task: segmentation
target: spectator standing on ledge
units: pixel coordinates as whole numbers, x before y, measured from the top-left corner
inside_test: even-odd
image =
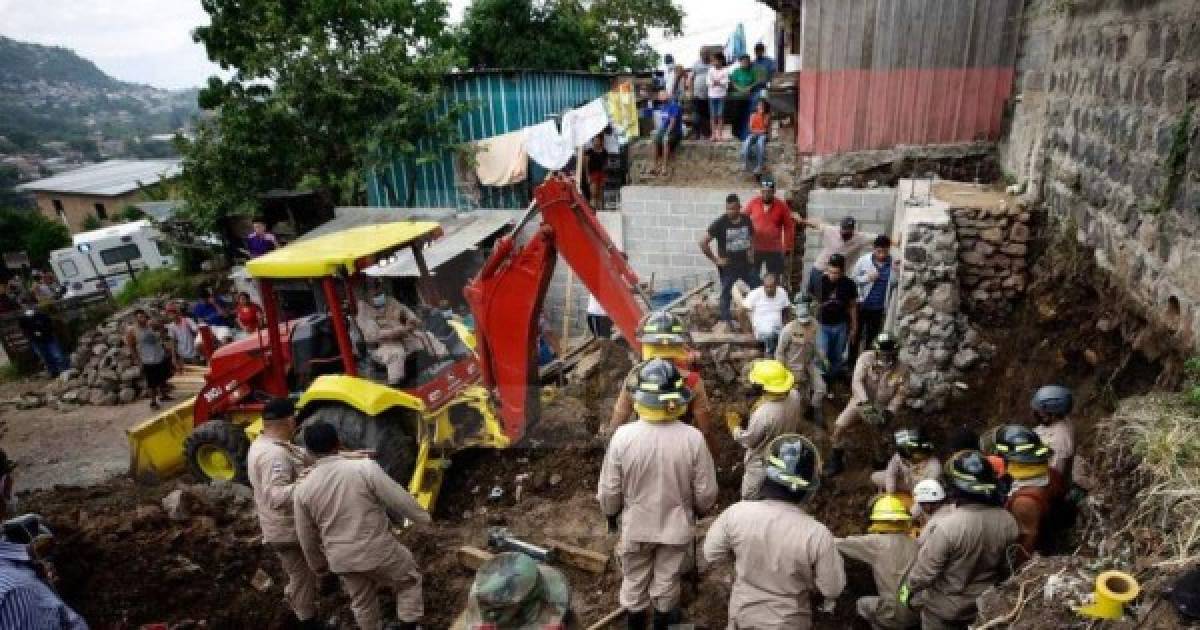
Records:
[[[876,236],[856,231],[856,220],[852,217],[846,216],[835,226],[811,219],[801,219],[802,226],[819,230],[822,238],[822,248],[819,252],[810,272],[807,291],[812,296],[814,288],[822,276],[828,261],[833,254],[840,254],[846,261],[856,262],[868,249]]]
[[[54,333],[52,319],[43,312],[39,308],[32,300],[27,300],[18,322],[19,327],[29,341],[32,348],[45,367],[52,378],[56,377],[63,371],[69,368],[69,364]]]
[[[691,68],[688,79],[688,85],[691,91],[693,106],[695,113],[695,136],[701,138],[709,138],[712,133],[709,111],[707,75],[709,70],[709,57],[702,50],[699,59]]]
[[[604,188],[606,181],[606,170],[608,155],[604,145],[604,133],[595,135],[584,153],[585,166],[584,171],[587,175],[587,180],[590,196],[590,202],[593,210],[598,211],[604,209]]]
[[[880,235],[875,238],[872,252],[865,254],[858,259],[851,276],[858,287],[859,297],[858,340],[863,344],[870,343],[882,332],[893,273],[894,261],[890,253],[891,241],[887,235]],[[857,346],[850,348],[850,363],[854,362],[859,350]]]
[[[765,46],[761,41],[754,46],[754,52],[755,56],[752,64],[752,68],[755,74],[755,88],[760,91],[764,90],[778,69],[776,61],[765,54]]]
[[[255,258],[263,255],[278,248],[279,244],[275,235],[267,231],[267,224],[263,218],[257,217],[252,220],[253,232],[246,237],[246,250],[251,258]]]
[[[652,172],[656,174],[664,174],[673,149],[678,145],[682,137],[682,109],[676,101],[668,97],[668,92],[664,90],[659,93],[654,108],[656,165]]]
[[[781,277],[785,274],[786,255],[792,248],[795,230],[795,222],[787,203],[776,197],[776,184],[772,178],[762,178],[760,195],[750,200],[746,206],[746,212],[753,224],[754,229],[755,271],[758,271],[757,261],[761,260],[767,271]]]
[[[787,292],[778,286],[777,278],[774,273],[767,273],[763,278],[763,285],[748,292],[743,303],[750,312],[754,335],[763,345],[765,356],[773,358],[784,322],[784,312],[791,307]]]
[[[751,66],[751,61],[749,55],[742,55],[738,61],[738,66],[730,73],[731,92],[729,96],[730,102],[730,118],[734,135],[740,140],[746,136],[746,122],[749,114],[756,81],[754,71]]]
[[[755,110],[750,116],[747,134],[742,146],[741,152],[746,172],[752,172],[757,178],[762,176],[765,160],[765,148],[769,136],[770,122],[770,104],[764,100],[760,100],[757,104]],[[752,154],[754,159],[752,164],[751,160]]]
[[[730,68],[726,66],[724,55],[721,53],[717,53],[712,56],[712,64],[706,75],[710,122],[712,129],[711,140],[715,142],[729,137],[728,133],[723,132],[726,122],[731,124],[731,119],[726,116],[725,111],[726,100],[730,83]]]
[[[174,344],[174,350],[175,370],[182,371],[184,363],[197,364],[201,362],[196,347],[196,336],[198,332],[198,326],[194,320],[185,316],[181,311],[178,304],[171,302],[166,305],[165,310],[167,317],[166,328]]]
[[[134,363],[142,368],[150,401],[150,409],[159,409],[159,400],[166,401],[171,399],[166,393],[165,387],[171,375],[171,361],[158,330],[151,323],[147,312],[140,308],[135,311],[135,323],[130,326],[126,334],[126,342],[131,351]]]
[[[721,284],[721,288],[719,300],[721,321],[732,327],[733,323],[730,306],[733,285],[739,280],[743,281],[752,289],[760,284],[759,277],[755,270],[754,228],[750,219],[741,212],[740,200],[737,195],[730,193],[726,200],[726,212],[711,224],[698,243],[702,253],[717,266]],[[710,244],[712,240],[717,240],[717,253],[712,252]]]
[[[813,293],[814,300],[817,310],[817,320],[820,326],[820,333],[817,340],[819,350],[828,360],[825,376],[827,382],[842,375],[845,367],[847,346],[855,342],[858,312],[857,289],[852,281],[844,275],[845,259],[841,254],[834,254],[829,259]]]

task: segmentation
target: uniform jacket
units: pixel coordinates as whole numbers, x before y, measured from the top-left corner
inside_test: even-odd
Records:
[[[294,504],[293,497],[294,484],[302,469],[313,463],[313,458],[303,449],[288,442],[263,435],[251,443],[247,457],[248,476],[252,487],[257,515],[264,543],[297,543],[297,538],[293,515]]]
[[[743,628],[766,629],[805,629],[811,625],[810,593],[815,590],[827,598],[836,598],[844,588],[846,579],[842,560],[835,546],[835,539],[826,527],[806,513],[800,506],[785,501],[764,499],[736,503],[723,512],[710,527],[704,542],[704,556],[709,563],[722,561],[731,555],[735,557],[736,578],[729,601],[728,616]]]
[[[907,368],[897,361],[890,369],[883,367],[876,359],[876,351],[863,352],[856,364],[852,382],[852,404],[865,401],[869,401],[879,406],[881,410],[886,409],[894,413],[898,412],[904,401],[908,373]]]
[[[756,406],[751,415],[746,429],[735,430],[733,436],[735,441],[745,448],[745,462],[762,461],[767,448],[772,440],[782,434],[798,432],[802,402],[797,406],[798,395],[794,391],[782,398],[773,400],[764,398]]]
[[[1072,467],[1075,451],[1074,430],[1069,420],[1062,419],[1052,424],[1036,426],[1034,430],[1046,445],[1050,446],[1053,450],[1049,463],[1050,467],[1056,470],[1069,482],[1072,475]]]
[[[689,421],[704,434],[709,446],[710,452],[715,452],[715,437],[710,437],[712,425],[710,405],[706,390],[705,384],[699,372],[679,368],[687,385],[692,391],[693,396],[688,407],[688,413],[685,419]],[[618,425],[625,424],[633,417],[634,409],[632,396],[627,387],[621,386],[613,408],[613,418]],[[626,379],[626,383],[631,378],[636,382],[636,366]]]
[[[370,571],[389,561],[398,543],[391,531],[391,524],[405,518],[416,523],[429,523],[431,518],[405,489],[389,477],[375,461],[367,458],[347,458],[337,454],[319,458],[309,473],[296,484],[293,494],[297,535],[309,565],[318,573],[327,569],[339,574]]]
[[[917,482],[928,479],[939,479],[942,472],[942,466],[940,461],[936,456],[931,456],[919,464],[915,466],[907,462],[898,453],[893,455],[884,471],[885,475],[885,491],[890,494],[898,492],[901,488],[910,495]]]
[[[889,533],[885,534],[869,534],[838,539],[836,543],[838,551],[846,557],[863,562],[871,567],[880,602],[876,611],[877,620],[887,623],[889,627],[913,627],[919,623],[918,616],[910,609],[899,604],[897,596],[903,577],[915,558],[918,546],[916,541],[906,533]]]
[[[988,588],[1001,580],[1006,570],[1006,551],[1017,541],[1018,527],[1012,516],[1004,508],[974,504],[961,504],[924,534],[915,562],[906,579],[912,596],[911,604],[942,620],[967,622],[974,619],[976,612],[976,599]]]
[[[611,440],[603,462],[598,485],[598,500],[605,515],[621,515],[622,541],[678,545],[690,544],[696,514],[706,512],[714,506],[718,491],[713,460],[699,430],[677,421],[649,422],[641,419],[618,428]]]
[[[780,334],[774,358],[785,364],[799,382],[811,382],[811,372],[819,368],[814,364],[817,356],[816,340],[818,329],[816,322],[802,323],[797,320],[793,320],[784,326]]]

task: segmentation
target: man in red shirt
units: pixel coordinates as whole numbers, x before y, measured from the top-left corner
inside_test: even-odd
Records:
[[[749,201],[745,207],[745,214],[750,217],[754,229],[753,242],[756,258],[766,264],[766,273],[773,273],[784,279],[786,254],[791,251],[794,242],[795,224],[789,205],[784,201],[775,197],[775,181],[768,177],[763,177],[761,183],[761,194]]]

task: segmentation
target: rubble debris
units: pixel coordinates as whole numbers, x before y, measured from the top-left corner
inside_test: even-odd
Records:
[[[259,592],[265,592],[270,589],[273,583],[272,578],[260,568],[255,573],[250,584]]]

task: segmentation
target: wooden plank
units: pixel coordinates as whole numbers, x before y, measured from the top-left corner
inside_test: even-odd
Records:
[[[622,614],[624,612],[624,608],[617,608],[617,609],[609,613],[596,622],[588,626],[586,630],[602,630],[611,626]]]
[[[608,565],[609,555],[578,547],[558,540],[547,540],[546,547],[555,551],[560,562],[596,574],[603,573]]]
[[[461,546],[456,551],[457,558],[460,564],[469,569],[476,570],[495,555],[490,552],[471,546]]]

